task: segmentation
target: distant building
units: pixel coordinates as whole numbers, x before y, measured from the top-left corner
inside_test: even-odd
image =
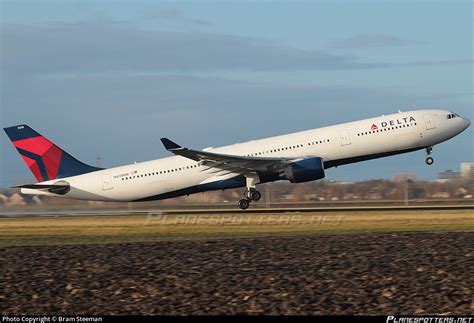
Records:
[[[461,172],[460,173],[461,177],[468,179],[474,179],[474,163],[462,163],[460,164],[460,168]]]
[[[460,176],[460,172],[456,172],[451,170],[445,170],[447,171],[439,172],[438,175],[438,179],[443,180],[451,180],[455,179]]]

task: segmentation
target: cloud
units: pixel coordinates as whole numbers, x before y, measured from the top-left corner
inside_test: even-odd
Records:
[[[1,30],[2,47],[1,68],[5,79],[20,77],[115,73],[134,75],[146,73],[238,71],[276,71],[343,70],[386,68],[404,66],[470,63],[473,59],[464,59],[410,62],[404,63],[381,62],[375,63],[365,62],[356,56],[335,54],[325,50],[310,50],[281,45],[274,42],[248,37],[196,31],[182,32],[143,30],[133,25],[122,22],[83,22],[81,23],[57,23],[33,25],[4,24]],[[358,42],[352,41],[352,44],[362,46],[362,38],[366,44],[400,44],[404,41],[380,36],[360,38]],[[172,18],[180,15],[179,10],[178,11],[161,12],[160,16]]]
[[[49,129],[56,134],[65,134],[57,137],[64,146],[71,145],[66,141],[71,140],[86,153],[94,146],[102,146],[123,159],[130,153],[155,155],[149,150],[150,145],[156,146],[157,152],[162,152],[158,139],[162,136],[171,136],[199,147],[204,144],[216,145],[316,127],[338,122],[349,121],[354,117],[361,117],[361,111],[368,116],[379,113],[379,109],[388,100],[402,107],[405,100],[386,92],[360,88],[326,87],[233,81],[220,78],[169,75],[165,76],[146,76],[121,78],[111,77],[79,77],[43,80],[35,79],[4,82],[2,102],[4,107],[3,127],[21,123],[29,123],[34,127]],[[89,139],[101,138],[96,142],[85,145],[81,143],[85,136]],[[351,111],[346,111],[350,101]],[[370,105],[365,99],[370,96]],[[123,140],[123,145],[118,144]]]
[[[182,17],[182,14],[178,9],[174,8],[159,8],[161,9],[148,10],[143,14],[143,18],[147,19],[148,20],[174,20],[180,17]]]
[[[387,34],[374,34],[367,33],[363,34],[360,34],[341,40],[334,42],[332,48],[363,48],[386,47],[396,47],[422,44],[425,42],[410,40],[404,40],[396,36]]]
[[[416,61],[407,63],[393,64],[395,66],[429,66],[438,65],[436,66],[445,65],[466,64],[472,64],[474,61],[474,59],[449,59],[451,60],[447,60],[427,61]]]
[[[108,24],[94,23],[57,23],[45,25],[19,25],[5,24],[1,30],[3,53],[1,62],[4,73],[16,75],[31,75],[73,73],[99,73],[119,71],[140,72],[175,71],[228,70],[322,70],[382,67],[384,64],[373,64],[361,63],[354,56],[336,55],[320,50],[307,50],[285,46],[262,40],[224,34],[197,32],[171,32],[143,30],[123,23]]]
[[[185,16],[181,11],[175,8],[162,8],[158,9],[154,8],[147,10],[143,15],[143,19],[148,20],[155,21],[159,23],[162,22],[169,22],[174,23],[174,22],[187,24],[194,25],[202,27],[207,27],[212,25],[212,23],[208,21],[203,19],[193,18],[189,18]]]
[[[446,98],[403,94],[378,88],[276,84],[231,80],[215,77],[200,77],[185,75],[147,75],[123,77],[84,74],[65,78],[38,78],[16,79],[2,82],[2,126],[26,123],[81,160],[93,163],[97,155],[101,154],[104,167],[108,167],[169,156],[159,141],[160,137],[167,136],[182,144],[198,149],[210,146],[218,146],[335,124],[394,112],[399,108],[410,106],[421,107],[448,106]],[[31,175],[4,134],[0,139],[3,146],[0,170],[0,186],[6,186]],[[460,146],[473,146],[467,134],[459,138],[460,145],[445,145],[436,149],[439,167],[448,167],[450,162],[449,156],[455,155]],[[399,170],[400,158],[395,162],[380,162],[371,169],[371,176],[383,177]],[[338,168],[337,175],[349,178],[368,172],[360,172],[367,164]],[[415,154],[404,157],[405,164],[423,163],[421,157]],[[471,112],[471,104],[456,107],[456,112],[464,115]]]

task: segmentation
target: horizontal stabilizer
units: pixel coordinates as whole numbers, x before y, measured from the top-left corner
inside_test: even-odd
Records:
[[[13,188],[28,189],[32,189],[46,191],[56,194],[62,195],[67,193],[70,189],[70,185],[68,184],[56,184],[58,185],[52,184],[24,184],[26,185],[21,185],[10,187]]]

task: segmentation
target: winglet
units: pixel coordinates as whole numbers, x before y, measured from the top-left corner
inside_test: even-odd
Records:
[[[160,139],[164,146],[167,150],[174,150],[182,148],[182,147],[167,138],[162,138]]]

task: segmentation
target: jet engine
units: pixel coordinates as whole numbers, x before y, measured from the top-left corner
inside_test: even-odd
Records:
[[[318,157],[313,157],[315,158],[310,158],[301,160],[293,163],[289,165],[284,169],[283,178],[288,180],[293,183],[298,183],[312,181],[321,179],[325,177],[325,173],[322,158]]]

